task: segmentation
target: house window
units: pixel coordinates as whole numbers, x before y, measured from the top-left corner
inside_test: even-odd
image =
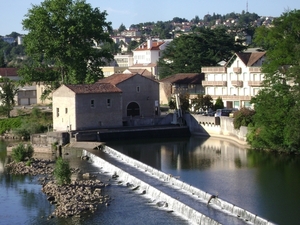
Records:
[[[107,107],[109,108],[111,105],[111,99],[107,99]]]
[[[137,93],[138,92],[140,92],[140,87],[138,85],[136,88]]]
[[[56,108],[56,116],[59,117],[59,108]]]
[[[91,108],[94,108],[94,100],[91,100],[90,104],[91,102]]]
[[[68,108],[65,108],[65,114],[69,113],[68,112]]]

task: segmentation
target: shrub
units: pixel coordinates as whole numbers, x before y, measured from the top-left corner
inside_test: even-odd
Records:
[[[255,111],[247,108],[242,108],[238,111],[234,112],[234,118],[233,122],[234,126],[235,129],[239,129],[242,126],[248,126],[248,125],[253,123],[253,117],[255,113]]]
[[[19,143],[18,146],[12,149],[12,158],[17,162],[23,161],[27,158],[31,158],[33,155],[34,151],[33,147],[29,144],[25,145],[23,143]]]
[[[57,182],[59,185],[68,184],[71,182],[71,172],[68,161],[64,160],[63,158],[59,157],[56,161],[54,172],[53,172]]]

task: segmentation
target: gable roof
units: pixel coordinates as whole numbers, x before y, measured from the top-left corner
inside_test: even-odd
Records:
[[[83,94],[100,93],[120,93],[122,92],[120,89],[113,85],[108,83],[96,83],[94,84],[86,84],[68,85],[64,85],[68,88],[77,94]]]
[[[139,76],[152,81],[157,82],[145,76],[143,76],[138,73],[116,73],[112,75],[104,78],[97,81],[97,83],[109,83],[113,85],[117,85],[135,76]]]
[[[204,80],[204,74],[202,73],[179,73],[162,79],[158,82],[166,83],[185,84],[202,84],[202,80]]]
[[[253,65],[254,64],[266,54],[266,52],[244,52],[242,53],[236,53],[237,57],[238,57],[242,60],[245,65],[249,67]]]

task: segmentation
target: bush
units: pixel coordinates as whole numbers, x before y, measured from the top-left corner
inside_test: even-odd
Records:
[[[68,161],[65,160],[60,157],[56,160],[56,162],[54,172],[53,172],[57,182],[59,185],[68,184],[71,182],[71,172]]]
[[[18,146],[12,149],[12,158],[17,162],[23,161],[27,158],[29,158],[30,159],[33,155],[34,151],[33,147],[29,144],[25,145],[23,143],[19,143]]]
[[[255,111],[247,108],[242,108],[238,111],[234,112],[234,118],[233,122],[234,126],[235,129],[239,129],[242,126],[248,126],[248,125],[253,123],[253,117],[255,113]]]

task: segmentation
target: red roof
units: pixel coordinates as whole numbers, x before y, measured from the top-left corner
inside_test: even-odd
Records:
[[[81,94],[100,93],[120,93],[122,92],[120,89],[113,85],[108,83],[97,83],[93,84],[86,84],[68,85],[64,85],[67,87],[71,90],[77,94]]]
[[[0,68],[0,76],[4,77],[7,76],[18,76],[17,71],[19,70],[16,68]]]

